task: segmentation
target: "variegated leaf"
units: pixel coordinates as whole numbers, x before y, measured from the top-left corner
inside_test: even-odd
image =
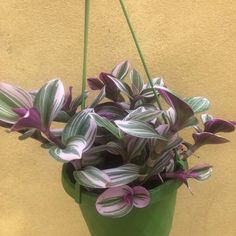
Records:
[[[141,96],[145,97],[146,98],[153,98],[154,96],[153,89],[151,88],[147,88],[143,89],[143,91],[141,92]],[[157,94],[159,94],[157,90],[157,88],[155,88],[156,95]]]
[[[42,125],[47,128],[49,127],[51,123],[57,116],[63,105],[64,101],[64,89],[63,85],[61,81],[57,79],[54,79],[45,84],[39,91],[36,96],[34,101],[34,105],[40,113],[41,117]]]
[[[136,120],[145,122],[149,122],[153,120],[158,117],[158,116],[162,114],[162,111],[155,109],[147,109],[144,107],[140,107],[130,112],[124,119],[125,121],[132,120]]]
[[[202,122],[204,123],[213,119],[213,116],[208,114],[202,114],[201,117]]]
[[[111,122],[107,119],[102,117],[95,113],[91,113],[90,116],[91,117],[96,121],[97,125],[106,129],[116,137],[119,139],[121,138],[121,135],[118,128]]]
[[[109,187],[116,187],[131,183],[132,182],[137,179],[140,175],[139,173],[140,167],[134,164],[128,164],[115,168],[107,169],[103,170],[109,177],[111,180],[110,184],[109,182]]]
[[[97,126],[94,120],[92,119],[91,118],[89,114],[94,110],[92,109],[86,109],[74,115],[64,128],[62,135],[62,142],[67,144],[67,140],[71,137],[78,136],[78,135],[83,137],[86,141],[86,146],[85,150],[88,150],[92,145],[95,139],[97,130]]]
[[[127,88],[125,84],[120,80],[117,79],[113,77],[108,75],[108,76],[115,84],[119,90],[127,96],[132,99],[132,94],[130,94],[130,92]]]
[[[6,83],[0,82],[0,120],[4,122],[12,124],[16,122],[18,118],[18,115],[14,112],[11,110],[14,108],[31,108],[33,105],[33,100],[30,94],[22,89],[20,88]]]
[[[131,81],[133,94],[136,95],[140,94],[143,89],[144,84],[143,81],[143,80],[139,73],[134,69],[132,69],[130,73],[130,79]]]
[[[78,137],[73,137],[69,139],[64,150],[56,146],[51,147],[49,150],[50,155],[56,159],[57,160],[63,162],[68,162],[74,160],[83,158],[82,157],[82,153],[84,150],[86,146],[86,142],[82,137],[76,136]]]
[[[110,188],[103,192],[98,198],[96,202],[96,208],[99,214],[103,216],[111,217],[114,218],[118,218],[122,217],[126,215],[132,210],[133,206],[132,198],[130,202],[129,196],[133,197],[133,192],[132,188],[126,185],[123,186],[112,188]]]
[[[105,86],[104,86],[96,97],[93,101],[90,106],[90,108],[92,108],[96,107],[99,103],[105,96],[106,95],[105,90],[106,89]]]
[[[208,164],[200,164],[198,165],[197,165],[193,167],[187,171],[188,176],[193,178],[199,181],[204,181],[208,179],[211,175],[212,171],[212,166]]]
[[[156,77],[158,78],[153,78],[152,81],[154,87],[158,87],[159,86],[163,87],[164,86],[164,82],[162,78],[160,77]],[[150,88],[152,88],[151,84],[149,83],[145,84],[144,87],[145,89]]]
[[[127,147],[127,151],[129,159],[131,159],[141,154],[147,142],[147,139],[146,139],[135,137],[130,136],[128,139]]]
[[[87,166],[89,167],[85,167],[82,171],[75,171],[74,173],[74,177],[79,184],[86,187],[93,188],[107,188],[111,181],[108,175],[103,171],[97,168],[92,166]]]
[[[116,124],[123,132],[136,137],[145,138],[154,138],[163,140],[167,140],[165,138],[158,134],[154,128],[150,125],[146,123],[139,121],[134,120],[124,121],[116,120],[118,121],[115,121]]]
[[[192,109],[194,113],[198,113],[207,111],[209,109],[210,105],[210,104],[209,100],[203,97],[193,97],[189,98],[185,98],[184,100]]]
[[[115,66],[116,67],[112,70],[111,74],[115,77],[120,80],[123,80],[128,73],[130,65],[128,61],[122,61],[122,62]]]

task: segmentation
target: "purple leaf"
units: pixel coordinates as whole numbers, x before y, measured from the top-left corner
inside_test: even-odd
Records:
[[[99,79],[95,78],[88,78],[87,81],[89,88],[93,90],[101,90],[104,86],[104,85]]]
[[[149,206],[150,200],[150,195],[149,191],[144,188],[145,187],[139,186],[135,186],[133,189],[134,192],[133,201],[134,206],[138,208],[143,208],[147,206],[148,204]]]
[[[233,132],[235,129],[234,124],[232,124],[232,123],[221,119],[215,118],[214,119],[206,121],[204,124],[205,128],[204,132],[209,132],[214,134],[220,132]]]
[[[163,87],[158,87],[158,91],[169,105],[173,108],[174,112],[173,111],[171,122],[172,120],[172,128],[174,132],[180,130],[185,127],[194,125],[197,122],[196,119],[193,119],[194,115],[194,113],[190,106],[185,102],[181,99],[179,98],[169,90],[167,88]]]
[[[33,107],[33,108],[28,109],[24,108],[14,108],[13,111],[18,114],[20,118],[18,120],[12,127],[11,130],[14,131],[18,131],[27,128],[36,128],[40,130],[42,129],[41,122],[40,114],[37,109]]]
[[[195,142],[195,144],[199,145],[200,146],[207,144],[220,144],[229,142],[229,140],[218,135],[213,134],[208,132],[204,132],[200,133],[195,133],[192,135]]]

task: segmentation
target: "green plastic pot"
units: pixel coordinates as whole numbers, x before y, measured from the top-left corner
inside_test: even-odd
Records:
[[[75,181],[73,177],[73,167],[69,164],[64,164],[62,171],[62,183],[65,190],[79,205],[84,218],[87,224],[89,230],[92,236],[168,236],[171,229],[175,206],[177,190],[181,184],[179,181],[170,180],[154,189],[150,190],[151,197],[151,201],[148,207],[140,209],[135,208],[127,215],[121,218],[109,218],[99,215],[96,210],[95,203],[98,196],[97,194],[81,190],[80,186]]]

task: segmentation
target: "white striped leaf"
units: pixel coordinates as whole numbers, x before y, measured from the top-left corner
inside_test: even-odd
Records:
[[[200,164],[202,165],[197,165],[192,168],[188,171],[193,178],[199,181],[204,181],[206,180],[211,176],[212,172],[212,166],[207,164]]]
[[[95,113],[91,113],[90,116],[96,121],[97,125],[106,129],[116,137],[119,139],[121,138],[121,134],[120,134],[119,130],[114,124],[104,117],[102,117]]]
[[[164,86],[164,82],[162,78],[160,77],[156,77],[158,78],[153,78],[152,81],[154,87],[162,86],[163,87]],[[152,88],[152,87],[150,83],[146,83],[148,84],[145,84],[144,88],[147,89],[148,88]]]
[[[63,85],[61,81],[57,79],[54,79],[45,84],[39,91],[36,96],[34,102],[34,104],[37,109],[40,113],[43,126],[48,128],[53,120],[56,118],[63,105],[64,99],[64,89]]]
[[[132,164],[128,164],[115,168],[107,169],[103,170],[109,177],[111,180],[110,184],[109,182],[109,187],[116,187],[131,183],[132,182],[137,179],[140,175],[139,172],[140,168],[138,165]]]
[[[132,198],[130,203],[129,198],[133,196],[133,192],[132,188],[126,185],[118,187],[108,189],[99,196],[96,202],[96,208],[99,214],[103,216],[115,218],[119,218],[124,216],[127,215],[132,209],[133,207]]]
[[[141,154],[144,149],[145,146],[147,142],[147,139],[140,138],[136,137],[129,137],[127,147],[127,151],[129,159],[131,159]]]
[[[128,61],[122,61],[122,62],[115,66],[116,67],[112,70],[111,74],[115,77],[120,80],[123,80],[128,73],[130,65]]]
[[[139,73],[134,69],[132,69],[130,73],[130,78],[132,85],[132,90],[134,95],[136,95],[140,94],[143,89],[143,85],[144,86],[143,80]]]
[[[79,171],[74,171],[74,177],[79,184],[86,187],[93,188],[107,188],[111,180],[107,174],[101,170],[97,168],[92,166],[87,166],[89,167],[85,167],[83,170]]]
[[[129,91],[126,87],[124,83],[120,80],[117,79],[113,77],[108,75],[108,76],[115,84],[117,88],[127,96],[132,99],[132,97]]]
[[[115,121],[116,124],[123,132],[136,137],[145,138],[154,138],[163,140],[167,140],[165,138],[158,134],[154,128],[150,125],[146,123],[139,121],[134,120],[124,121],[116,120],[118,121]]]
[[[62,142],[67,144],[67,140],[71,137],[78,136],[78,135],[83,137],[86,141],[86,147],[84,151],[88,150],[92,145],[95,139],[97,130],[97,126],[95,122],[90,116],[90,112],[94,111],[91,109],[86,109],[74,115],[64,128],[62,135]]]
[[[12,108],[31,108],[33,105],[32,98],[30,94],[22,89],[11,85],[6,83],[0,82],[0,120],[4,122],[6,122],[12,124],[16,122],[18,118],[18,116],[14,111],[13,113]]]
[[[191,107],[194,112],[194,113],[198,113],[207,111],[209,109],[210,105],[210,104],[209,100],[203,97],[191,97],[189,98],[185,98],[184,101]]]
[[[147,109],[144,107],[140,107],[130,112],[124,119],[125,121],[132,120],[136,120],[146,122],[152,121],[153,119],[158,118],[156,117],[162,113],[160,110],[152,109]]]
[[[86,142],[82,137],[76,136],[78,137],[73,137],[69,139],[65,148],[63,149],[60,148],[56,146],[51,147],[49,150],[50,155],[53,157],[57,160],[63,162],[69,162],[73,160],[80,159],[82,158],[82,154],[86,146]]]
[[[151,88],[147,88],[143,89],[143,91],[141,93],[142,96],[146,98],[150,98],[154,97],[153,89]],[[159,94],[156,88],[154,88],[157,95]]]
[[[125,149],[122,144],[117,142],[111,142],[113,141],[107,143],[107,144],[95,146],[92,147],[85,153],[89,155],[97,154],[97,153],[106,151],[115,155],[122,155],[120,156],[125,157],[126,155]]]

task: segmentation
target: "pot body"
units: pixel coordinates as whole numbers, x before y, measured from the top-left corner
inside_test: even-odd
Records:
[[[96,210],[95,203],[98,196],[96,194],[84,191],[80,191],[80,187],[75,182],[72,175],[72,169],[68,164],[64,164],[62,172],[62,183],[66,192],[78,202],[84,218],[91,234],[91,236],[168,236],[171,229],[172,223],[176,200],[176,195],[178,187],[181,185],[179,181],[168,181],[162,185],[150,191],[151,197],[151,203],[145,208],[140,209],[134,208],[132,210],[129,214],[121,218],[109,218],[99,215]]]

